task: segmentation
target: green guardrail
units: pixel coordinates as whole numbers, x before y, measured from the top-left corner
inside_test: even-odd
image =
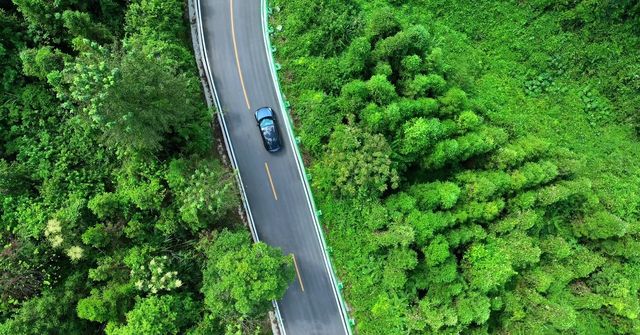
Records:
[[[307,173],[301,153],[300,144],[300,137],[296,136],[294,123],[290,113],[290,104],[281,89],[278,73],[282,68],[280,64],[275,62],[275,57],[276,47],[271,44],[271,35],[275,33],[275,29],[269,25],[269,16],[273,14],[273,10],[269,5],[269,0],[264,0],[265,12],[266,17],[264,18],[267,25],[267,34],[266,38],[268,50],[271,52],[271,56],[274,61],[269,64],[273,64],[276,84],[276,89],[282,98],[284,110],[283,111],[287,118],[292,134],[296,148],[294,150],[298,158],[301,165],[303,174],[309,187],[308,192],[313,208],[318,209],[310,187],[312,174]],[[332,248],[327,244],[325,235],[320,222],[321,211],[317,210],[315,214],[319,226],[318,229],[324,249],[327,253],[326,257],[333,276],[333,280],[341,306],[343,313],[348,325],[347,329],[349,334],[353,334],[353,328],[355,325],[355,319],[351,318],[349,314],[349,310],[342,296],[343,284],[338,278],[339,278],[331,261],[331,256]]]

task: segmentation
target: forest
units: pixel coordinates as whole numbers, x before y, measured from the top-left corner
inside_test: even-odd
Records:
[[[280,298],[294,277],[290,257],[263,243],[254,244],[239,214],[239,197],[233,173],[215,147],[219,138],[212,124],[214,112],[206,107],[192,51],[184,0],[13,0],[0,3],[0,335],[83,334],[134,335],[201,334],[263,334],[271,329],[266,318],[272,300]]]
[[[271,29],[280,76],[300,140],[331,253],[358,335],[428,334],[640,334],[640,2],[636,0],[533,0],[529,1],[445,0],[270,0]],[[267,312],[293,279],[292,259],[264,243],[253,243],[239,212],[240,202],[234,174],[218,149],[214,113],[204,103],[182,0],[12,0],[0,4],[0,335],[85,334],[203,334],[268,334]]]
[[[640,2],[636,0],[566,0],[500,1],[478,0],[271,0],[271,37],[277,46],[276,59],[282,66],[279,74],[301,142],[324,228],[358,335],[423,334],[640,334],[640,241]]]

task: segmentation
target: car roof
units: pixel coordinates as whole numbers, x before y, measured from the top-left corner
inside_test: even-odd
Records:
[[[266,119],[260,122],[260,129],[262,133],[263,137],[268,150],[276,150],[280,148],[279,137],[275,125],[273,121],[269,119]]]

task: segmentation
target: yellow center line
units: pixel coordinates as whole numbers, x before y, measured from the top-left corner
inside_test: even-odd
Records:
[[[275,200],[278,200],[277,194],[275,188],[270,172],[267,162],[265,162],[265,167],[271,187]]]
[[[301,289],[304,293],[304,286],[301,277],[299,269],[297,264],[296,259],[294,254],[291,254],[292,257],[294,262],[294,265],[297,275],[301,288]]]
[[[251,109],[250,104],[247,93],[244,83],[243,76],[239,60],[235,31],[234,21],[233,0],[230,0],[230,7],[231,27],[232,39],[236,62],[238,72],[242,89],[247,107],[249,109]]]

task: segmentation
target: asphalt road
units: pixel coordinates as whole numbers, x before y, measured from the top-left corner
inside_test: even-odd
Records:
[[[346,326],[319,237],[296,158],[290,135],[285,126],[286,116],[282,114],[267,55],[263,31],[262,0],[202,0],[200,4],[203,29],[209,65],[228,130],[229,138],[236,156],[237,165],[245,190],[256,232],[260,240],[282,249],[285,253],[294,255],[298,271],[295,281],[278,304],[280,315],[287,335],[334,335],[347,334]],[[279,153],[271,154],[264,149],[253,114],[256,109],[263,106],[271,106],[278,114],[278,124],[284,147]]]

